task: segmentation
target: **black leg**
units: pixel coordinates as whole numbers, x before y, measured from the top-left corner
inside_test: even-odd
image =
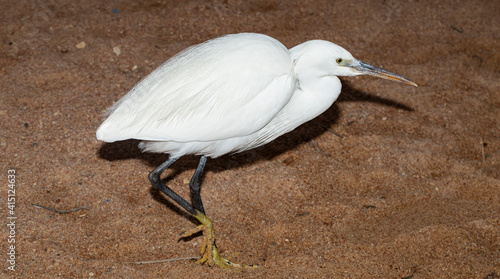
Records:
[[[198,166],[190,182],[190,187],[191,197],[193,202],[193,206],[199,211],[204,214],[205,214],[204,208],[203,205],[201,198],[200,192],[201,178],[203,170],[207,160],[207,156],[202,156],[200,159]]]
[[[197,213],[197,210],[190,204],[185,200],[164,184],[161,180],[160,175],[180,157],[171,157],[159,166],[149,174],[149,178],[153,186],[157,189],[161,191],[181,206],[190,213],[194,215]],[[201,203],[201,198],[200,201]]]

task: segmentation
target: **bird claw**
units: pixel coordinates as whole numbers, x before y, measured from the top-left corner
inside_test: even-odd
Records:
[[[235,263],[222,257],[219,252],[217,247],[215,243],[215,237],[214,233],[213,224],[211,220],[202,213],[198,211],[197,214],[193,215],[202,224],[181,234],[181,238],[188,237],[197,233],[203,231],[204,238],[201,247],[201,258],[195,262],[201,264],[206,264],[210,266],[216,265],[220,267],[229,269],[238,270],[242,270],[245,268],[257,268],[257,265],[247,265]]]
[[[243,271],[243,269],[252,268],[258,268],[258,266],[256,265],[248,265],[235,263],[222,257],[221,257],[215,244],[215,242],[212,247],[212,259],[214,263],[220,267],[239,271]]]
[[[187,231],[181,233],[180,235],[180,239],[189,237],[199,232],[204,230],[204,225],[200,225],[196,227]]]

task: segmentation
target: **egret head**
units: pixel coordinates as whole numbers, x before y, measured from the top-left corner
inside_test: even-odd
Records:
[[[401,76],[379,68],[370,65],[356,59],[345,49],[331,42],[320,40],[312,40],[299,45],[290,50],[290,54],[296,65],[297,71],[311,71],[313,75],[347,76],[366,75],[370,75],[382,78],[405,83],[411,85],[417,86],[415,83]]]

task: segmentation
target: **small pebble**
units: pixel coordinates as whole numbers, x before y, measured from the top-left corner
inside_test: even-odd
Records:
[[[81,42],[77,44],[76,43],[76,48],[81,49],[85,48],[86,47],[86,43],[83,41]]]
[[[115,46],[117,47],[113,47],[113,51],[118,57],[121,53],[121,51],[119,46]]]

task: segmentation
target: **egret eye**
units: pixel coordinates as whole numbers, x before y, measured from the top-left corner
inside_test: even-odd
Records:
[[[343,59],[341,58],[337,58],[336,61],[339,65],[340,64],[343,62]]]

